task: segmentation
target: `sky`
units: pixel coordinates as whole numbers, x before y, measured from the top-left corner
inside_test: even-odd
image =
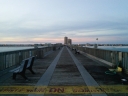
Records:
[[[73,44],[83,44],[90,43],[95,44],[93,43],[106,44],[127,44],[128,42],[128,0],[0,0],[0,44],[25,44],[46,43],[64,43],[64,38],[65,36],[71,39]],[[95,39],[98,38],[98,40]]]

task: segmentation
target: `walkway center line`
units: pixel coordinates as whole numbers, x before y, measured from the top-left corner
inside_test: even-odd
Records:
[[[39,80],[35,86],[48,86],[49,83],[55,68],[60,57],[63,50],[63,48],[62,48],[58,55],[56,57],[48,68]],[[31,94],[27,96],[36,96],[34,93],[33,95]],[[43,94],[40,95],[43,96]],[[39,96],[39,95],[38,94],[38,96]]]
[[[73,60],[76,65],[84,80],[87,86],[100,86],[98,84],[93,78],[87,71],[83,66],[71,52],[67,47],[67,49]],[[92,95],[93,96],[107,96],[105,93],[101,94],[95,94],[91,93]]]

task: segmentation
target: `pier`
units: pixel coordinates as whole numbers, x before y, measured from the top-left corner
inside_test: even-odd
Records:
[[[112,75],[105,74],[105,71],[109,71],[107,70],[112,67],[113,61],[115,65],[116,64],[113,60],[116,60],[114,59],[113,58],[112,62],[108,62],[100,59],[97,57],[102,55],[97,55],[92,53],[96,51],[89,51],[92,49],[86,49],[91,55],[87,54],[85,50],[80,47],[72,46],[65,46],[63,47],[59,47],[53,48],[54,50],[51,48],[43,49],[39,49],[43,51],[32,51],[33,56],[38,54],[38,55],[34,62],[33,69],[36,74],[31,74],[27,69],[26,72],[26,76],[27,76],[29,80],[23,80],[25,79],[18,75],[16,80],[12,80],[12,73],[7,72],[3,72],[8,70],[1,71],[0,80],[0,87],[1,85],[0,92],[0,96],[5,96],[9,94],[12,94],[8,96],[19,96],[19,94],[23,96],[57,96],[55,95],[62,96],[128,96],[128,92],[127,87],[126,89],[124,88],[128,85],[127,82],[123,82],[120,80],[124,79],[128,79],[128,75],[120,73],[120,72],[116,74]],[[80,54],[75,54],[75,51],[71,48],[76,48],[80,50]],[[121,90],[121,85],[125,91],[121,93],[119,90]],[[15,88],[15,90],[11,90],[7,89],[10,87]],[[25,59],[25,56],[30,56],[30,53],[24,53],[29,55],[23,55]],[[103,88],[105,87],[109,90],[102,90],[101,87]],[[109,52],[105,52],[108,54],[107,57],[109,54]],[[5,87],[5,90],[1,89]],[[20,90],[22,92],[20,92],[16,90]],[[116,86],[117,87],[112,87],[112,86]],[[39,53],[42,52],[43,54]],[[32,89],[35,88],[34,90]]]

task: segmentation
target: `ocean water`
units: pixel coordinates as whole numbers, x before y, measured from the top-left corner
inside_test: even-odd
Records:
[[[18,50],[29,49],[33,49],[35,47],[0,47],[0,52],[2,52],[13,51]]]
[[[111,50],[115,51],[128,52],[128,46],[98,46],[98,50],[99,49]],[[93,46],[87,46],[85,47],[94,48],[94,46]]]
[[[128,46],[117,46],[105,47],[101,46],[103,47],[99,47],[99,49],[103,49],[112,50],[125,52],[128,52]]]

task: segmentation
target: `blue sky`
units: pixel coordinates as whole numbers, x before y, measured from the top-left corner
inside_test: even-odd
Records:
[[[98,38],[98,43],[109,43],[111,44],[116,43],[120,43],[127,44],[128,32],[128,0],[0,0],[0,43],[54,43],[63,43],[64,41],[64,37],[66,36],[71,39],[73,43],[77,44],[84,43],[97,43],[96,38]]]

